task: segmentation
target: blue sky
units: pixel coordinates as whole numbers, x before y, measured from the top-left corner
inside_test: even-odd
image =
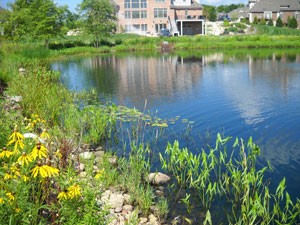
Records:
[[[214,6],[221,5],[237,4],[241,3],[246,4],[248,3],[248,0],[200,0],[201,4],[216,5]],[[81,2],[83,1],[81,0],[53,0],[59,5],[68,5],[70,10],[73,11],[75,11],[76,6]],[[0,6],[4,8],[6,8],[8,2],[15,2],[12,0],[1,0],[0,2]],[[148,0],[150,1],[152,0]]]

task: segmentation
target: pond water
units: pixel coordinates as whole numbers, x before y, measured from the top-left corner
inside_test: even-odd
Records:
[[[157,151],[164,151],[167,141],[172,142],[179,138],[181,147],[187,147],[196,153],[206,143],[215,140],[216,134],[220,132],[225,135],[247,139],[252,136],[255,143],[259,145],[261,149],[260,164],[265,165],[269,160],[274,171],[272,178],[277,184],[285,175],[287,179],[288,191],[294,196],[300,196],[300,95],[300,54],[285,51],[277,52],[267,52],[260,52],[260,57],[257,52],[237,53],[218,52],[203,54],[199,53],[186,57],[170,54],[161,54],[143,56],[137,55],[120,55],[78,57],[52,63],[52,69],[61,71],[61,82],[73,91],[78,91],[95,89],[101,99],[108,96],[114,103],[149,112],[156,116],[176,123],[171,123],[164,133],[165,138],[156,145]]]

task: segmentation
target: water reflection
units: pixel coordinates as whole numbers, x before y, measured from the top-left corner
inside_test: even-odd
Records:
[[[178,116],[194,121],[193,130],[188,140],[180,140],[181,145],[194,150],[200,142],[199,135],[209,130],[212,136],[217,132],[221,131],[229,136],[237,136],[246,139],[251,135],[262,150],[262,163],[269,160],[280,176],[286,176],[294,185],[295,189],[300,187],[300,181],[296,179],[300,166],[300,106],[299,102],[300,90],[300,54],[290,54],[283,51],[279,53],[268,53],[261,51],[255,54],[245,53],[229,54],[225,52],[209,54],[201,54],[187,57],[170,55],[153,56],[141,57],[136,55],[77,58],[51,64],[53,68],[62,72],[62,81],[69,89],[77,91],[95,88],[101,96],[109,94],[114,102],[143,110],[146,99],[148,101],[147,109],[153,112],[158,111],[158,116],[166,119]],[[178,131],[176,139],[181,136],[178,125],[172,125],[170,129]],[[164,148],[166,143],[162,143],[160,150]],[[173,138],[170,133],[169,139]]]

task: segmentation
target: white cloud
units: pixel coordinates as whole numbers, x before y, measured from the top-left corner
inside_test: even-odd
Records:
[[[248,4],[248,0],[201,0],[200,3],[202,4],[213,5],[217,6],[215,5],[223,5],[238,4],[242,3],[243,4]]]

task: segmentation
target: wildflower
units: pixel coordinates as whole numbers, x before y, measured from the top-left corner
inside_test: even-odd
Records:
[[[21,209],[19,208],[15,208],[15,212],[17,213],[21,212]]]
[[[96,178],[97,180],[103,177],[104,173],[104,169],[101,169],[100,172],[99,170],[95,176],[95,180]]]
[[[41,158],[45,157],[46,159],[48,151],[39,141],[33,149],[31,153],[31,157],[35,160],[37,158],[41,159]]]
[[[61,200],[67,200],[68,198],[68,191],[66,190],[63,191],[58,194],[58,199]]]
[[[12,152],[6,149],[8,148],[4,147],[3,148],[0,154],[0,158],[9,158],[12,154],[13,156],[13,152]]]
[[[56,168],[51,166],[51,162],[49,159],[47,162],[47,165],[43,165],[43,168],[47,171],[48,175],[48,177],[50,177],[55,176],[59,174],[59,169]]]
[[[20,171],[18,167],[14,164],[10,167],[10,169],[12,173],[13,174],[14,174],[13,178],[17,178],[20,177]]]
[[[39,160],[37,164],[31,171],[31,173],[34,178],[35,178],[39,175],[43,178],[44,178],[48,177],[48,173],[46,169],[42,166],[40,161]]]
[[[29,177],[25,175],[23,175],[22,178],[24,182],[27,182],[29,179]]]
[[[31,162],[33,161],[33,160],[31,155],[27,155],[26,152],[23,152],[21,156],[18,158],[17,162],[21,164],[22,166],[27,165]]]
[[[15,128],[13,132],[9,138],[9,141],[7,145],[16,144],[14,145],[14,149],[16,152],[19,146],[22,150],[24,147],[24,136],[20,133],[18,132],[17,127],[16,125]]]
[[[62,159],[62,153],[61,155],[59,148],[55,153],[54,151],[54,156],[55,156],[60,159],[61,157]]]
[[[46,140],[49,140],[50,138],[50,136],[48,132],[47,133],[47,129],[43,129],[43,131],[40,135],[40,137]]]
[[[13,201],[15,200],[15,196],[10,192],[7,192],[6,195],[11,203]]]
[[[75,184],[71,186],[67,189],[68,191],[68,196],[71,200],[72,199],[76,197],[81,196],[81,187],[79,185]]]
[[[9,180],[13,178],[12,174],[8,173],[5,173],[4,176],[3,180],[4,179],[5,180]]]
[[[3,198],[0,198],[0,204],[4,204],[5,202]]]

